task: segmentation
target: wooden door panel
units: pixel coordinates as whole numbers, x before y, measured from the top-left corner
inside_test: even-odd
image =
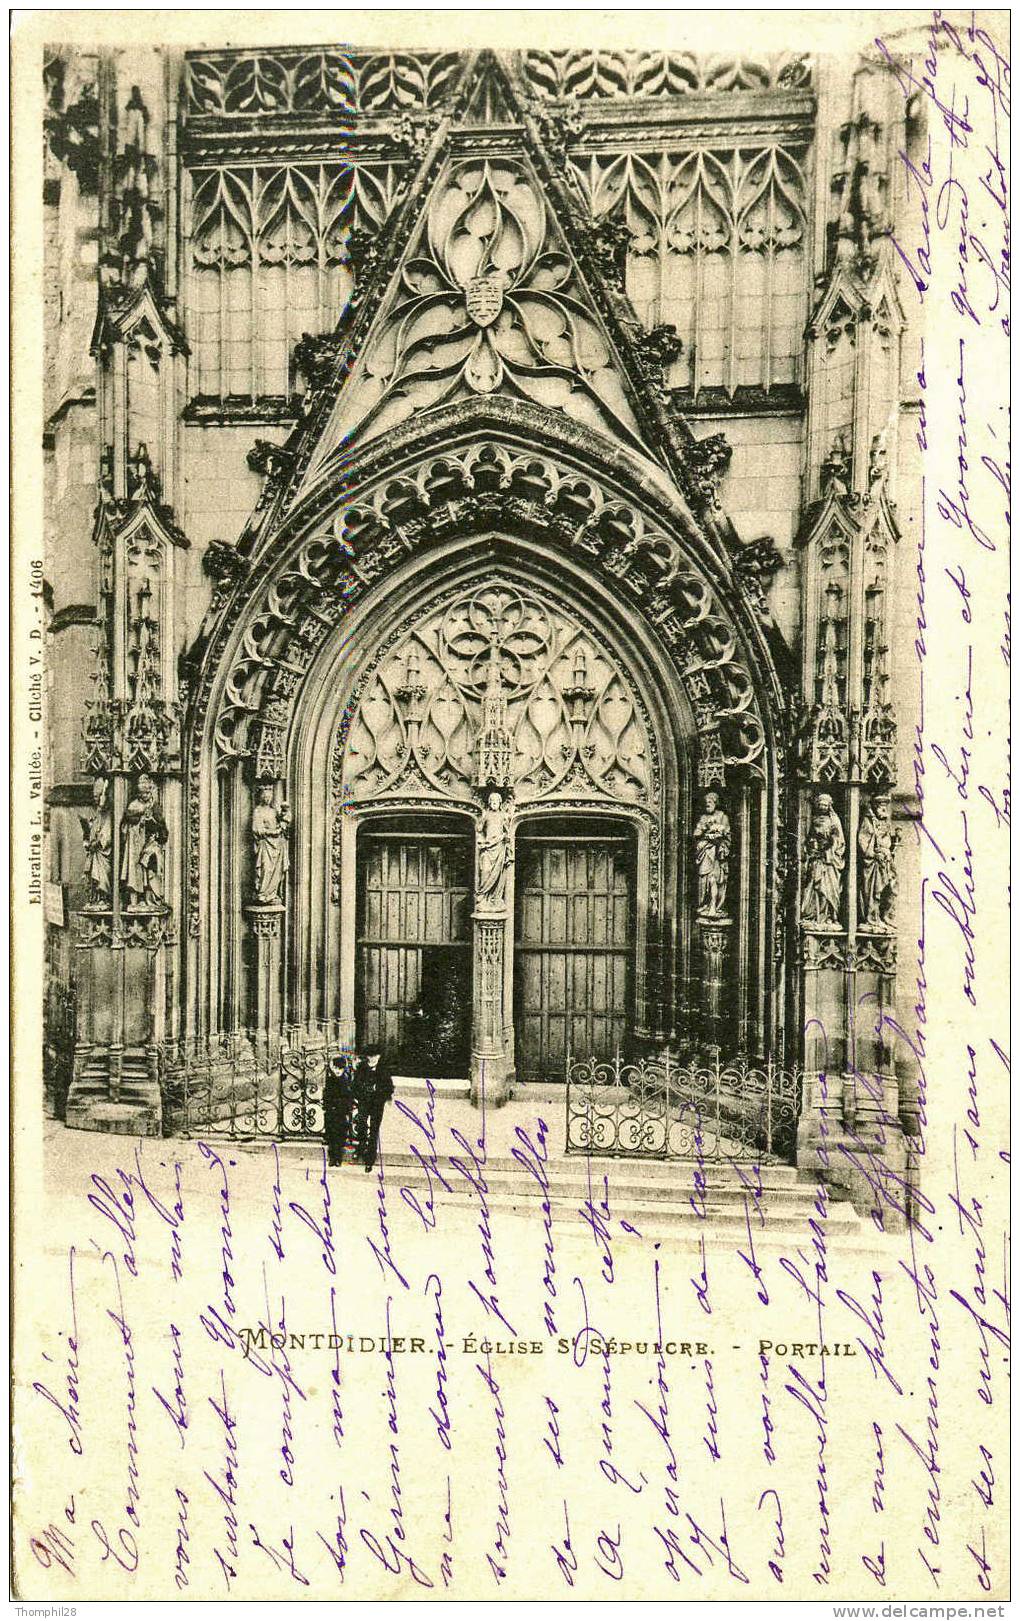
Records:
[[[442,1024],[442,1043],[454,1069],[436,1067],[434,1073],[466,1073],[470,1009],[470,882],[472,855],[469,834],[431,838],[428,834],[378,834],[366,829],[359,842],[358,1035],[360,1043],[382,1042],[398,1064],[408,1062],[412,1045],[421,1061],[422,1032],[429,1021]],[[431,1042],[430,1057],[442,1066],[446,1058],[436,1059],[436,1041]]]
[[[562,1076],[568,1048],[576,1056],[606,1058],[626,1042],[633,949],[630,852],[628,842],[618,837],[601,837],[595,832],[590,836],[519,838],[517,857],[517,931],[516,944],[517,1068],[522,1078]]]

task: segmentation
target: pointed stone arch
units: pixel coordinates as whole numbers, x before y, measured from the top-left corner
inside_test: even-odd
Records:
[[[263,1015],[276,1023],[346,1014],[336,1001],[324,1008],[314,983],[316,953],[329,948],[329,928],[313,921],[312,888],[329,911],[330,857],[339,832],[326,785],[335,771],[328,748],[308,742],[314,692],[346,685],[335,672],[364,664],[386,617],[419,596],[436,571],[474,567],[480,558],[523,583],[562,580],[559,589],[621,638],[621,664],[636,670],[643,701],[660,710],[659,731],[676,758],[656,839],[675,848],[663,862],[660,908],[646,941],[668,986],[646,1034],[664,1040],[697,1016],[690,1004],[703,942],[694,924],[689,843],[695,794],[710,787],[726,790],[735,826],[732,932],[713,931],[713,950],[734,955],[740,992],[716,1033],[728,1044],[778,1052],[785,1038],[784,993],[787,728],[781,668],[784,654],[764,625],[727,549],[704,530],[671,486],[623,448],[594,450],[591,435],[534,405],[491,399],[430,413],[427,425],[410,423],[316,484],[223,580],[192,658],[187,732],[188,914],[188,1024],[216,1033],[250,1024],[255,1004],[245,957],[243,912],[222,915],[221,896],[245,890],[251,787],[265,781],[296,797],[295,816],[318,794],[319,831],[310,839],[295,833],[295,862],[283,917],[276,1003]]]

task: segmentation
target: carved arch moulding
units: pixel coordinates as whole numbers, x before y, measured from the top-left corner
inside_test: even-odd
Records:
[[[239,809],[258,784],[272,784],[298,807],[292,895],[296,986],[308,982],[307,958],[323,902],[336,901],[342,798],[398,810],[434,797],[471,807],[471,769],[456,736],[477,733],[481,667],[494,612],[528,620],[520,647],[509,620],[496,638],[519,664],[502,672],[511,730],[520,730],[518,802],[613,806],[646,829],[650,908],[671,907],[677,853],[659,840],[677,837],[677,782],[686,816],[709,788],[725,789],[748,867],[738,886],[745,948],[783,933],[784,811],[788,724],[781,658],[751,594],[717,536],[707,537],[675,495],[617,449],[549,423],[545,414],[490,402],[468,414],[451,407],[427,434],[403,430],[313,488],[304,500],[231,552],[231,568],[219,568],[212,606],[191,656],[187,690],[187,929],[203,962],[209,942],[200,921],[218,893],[217,863],[239,872],[248,821]],[[758,1032],[781,973],[783,947],[778,941],[760,965]],[[331,730],[315,719],[324,682],[342,686]],[[416,763],[405,745],[408,715],[429,745]],[[587,603],[605,620],[605,639],[584,638]],[[313,843],[299,830],[311,795],[317,805]],[[374,739],[364,735],[365,705],[379,699]],[[452,690],[440,696],[440,664],[453,673]],[[366,772],[354,770],[347,745],[354,739]],[[387,725],[402,734],[377,747]],[[589,695],[575,708],[575,687]],[[322,898],[308,902],[309,882]]]
[[[699,745],[698,774],[702,786],[723,782],[728,772],[765,778],[768,754],[783,755],[785,728],[784,697],[772,651],[739,578],[686,514],[652,488],[647,476],[634,480],[624,456],[607,449],[595,473],[591,458],[546,435],[514,433],[493,401],[484,413],[473,412],[468,430],[446,435],[447,449],[426,451],[408,435],[405,455],[382,452],[317,488],[245,559],[223,574],[193,656],[189,708],[189,910],[192,933],[197,928],[197,817],[201,765],[245,760],[260,781],[282,777],[287,737],[303,677],[315,654],[349,609],[378,587],[403,561],[458,538],[490,531],[536,541],[599,577],[636,609],[677,670],[694,717]],[[435,424],[427,440],[433,447],[440,437]]]

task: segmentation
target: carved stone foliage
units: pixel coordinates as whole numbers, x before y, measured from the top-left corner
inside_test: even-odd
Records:
[[[693,489],[707,507],[717,509],[721,506],[718,487],[721,479],[725,474],[732,458],[732,448],[723,434],[714,434],[693,441],[687,448],[686,455],[687,468]]]
[[[305,378],[309,390],[314,391],[323,386],[330,376],[343,347],[343,340],[334,333],[315,335],[306,332],[293,350],[294,365]]]
[[[794,382],[807,301],[807,208],[806,151],[802,146],[772,144],[752,147],[572,155],[567,172],[591,217],[605,229],[614,222],[625,235],[626,288],[638,314],[649,328],[666,321],[676,326],[685,346],[669,372],[672,385],[697,392],[704,388],[769,388]],[[769,317],[764,340],[758,327],[751,345],[741,313],[749,299],[766,305]]]
[[[895,974],[897,954],[897,941],[894,933],[881,934],[859,934],[848,954],[849,958],[847,965],[860,972],[870,972],[886,975]]]
[[[427,218],[402,268],[397,293],[353,375],[340,405],[339,432],[368,438],[384,432],[416,413],[448,400],[505,391],[563,411],[574,420],[640,445],[641,437],[607,338],[586,307],[572,256],[551,219],[541,189],[522,162],[504,159],[462,162],[447,170],[430,195]]]
[[[112,911],[87,908],[74,915],[75,944],[80,947],[100,947],[116,949],[139,948],[154,952],[164,945],[173,943],[175,936],[171,917],[167,908],[148,910],[122,911],[119,928],[115,928]]]
[[[331,48],[282,48],[264,50],[190,53],[186,64],[184,94],[185,113],[189,120],[221,115],[260,117],[298,113],[330,114],[340,119],[352,114],[385,115],[441,106],[455,90],[466,58],[451,52],[357,52]]]
[[[375,667],[362,692],[348,732],[346,784],[353,802],[415,792],[468,799],[476,776],[475,759],[485,697],[495,678],[502,688],[509,739],[509,782],[518,803],[561,795],[647,804],[651,796],[651,742],[641,707],[625,676],[594,635],[563,608],[499,579],[465,592],[415,626]]]
[[[845,971],[848,966],[848,950],[846,937],[835,933],[814,933],[806,931],[801,936],[801,964],[806,969],[813,970],[830,969]]]
[[[751,679],[731,623],[720,610],[708,581],[674,539],[624,502],[606,496],[591,480],[559,467],[552,458],[513,452],[484,440],[464,450],[428,459],[411,475],[395,475],[363,503],[343,505],[303,542],[293,565],[261,594],[250,615],[215,730],[221,754],[250,756],[255,749],[254,720],[270,693],[279,693],[281,675],[298,681],[314,651],[342,611],[402,558],[424,546],[479,528],[520,528],[554,542],[583,565],[594,566],[641,607],[679,664],[711,767],[706,784],[721,780],[727,767],[762,768],[764,732]]]
[[[600,100],[627,97],[685,96],[691,94],[807,88],[812,78],[809,57],[794,53],[755,58],[699,57],[687,52],[577,49],[549,51],[527,50],[522,57],[526,84],[534,95],[552,99]]]
[[[783,560],[773,538],[769,536],[761,536],[745,544],[734,554],[733,561],[734,574],[740,586],[761,617],[769,618],[768,594],[774,575],[782,566]]]

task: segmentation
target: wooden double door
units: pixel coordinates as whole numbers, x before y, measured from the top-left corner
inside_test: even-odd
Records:
[[[579,1057],[607,1058],[626,1045],[632,1019],[635,933],[633,837],[626,825],[607,819],[526,820],[517,826],[513,875],[514,905],[506,942],[512,985],[515,1069],[519,1080],[563,1079],[568,1051]],[[358,840],[357,1019],[359,1044],[382,1043],[400,1072],[439,1076],[467,1076],[471,1049],[474,837],[466,821],[424,817],[363,828]]]

